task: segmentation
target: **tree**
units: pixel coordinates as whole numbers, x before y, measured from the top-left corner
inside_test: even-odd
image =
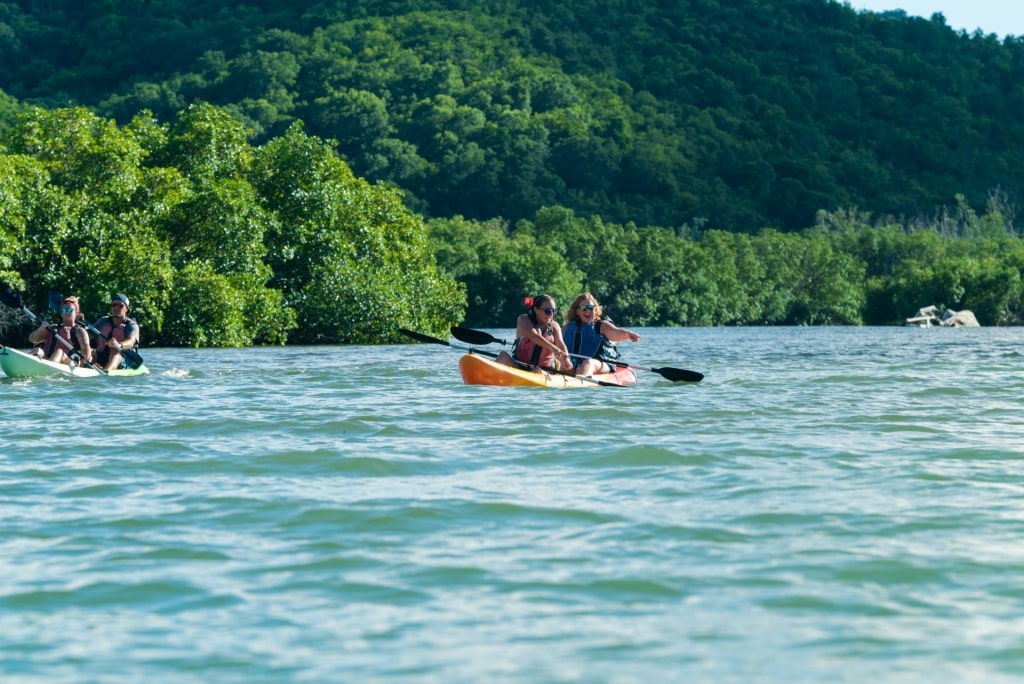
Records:
[[[458,284],[440,271],[427,247],[426,229],[421,220],[406,210],[397,191],[358,179],[322,140],[305,134],[300,124],[294,124],[283,136],[262,147],[256,155],[252,179],[265,208],[277,215],[276,227],[267,233],[267,259],[274,273],[273,283],[280,288],[298,316],[297,342],[356,342],[402,340],[398,327],[439,332],[461,319],[466,295]]]

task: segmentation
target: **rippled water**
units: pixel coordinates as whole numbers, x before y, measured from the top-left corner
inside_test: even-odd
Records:
[[[647,366],[685,367],[707,374],[700,385],[674,385],[644,371],[640,387],[566,390],[463,386],[455,366],[460,352],[440,345],[206,350],[148,349],[149,378],[0,381],[4,418],[0,428],[0,677],[3,682],[561,681],[628,682],[1018,681],[1024,670],[1024,522],[1022,329],[772,328],[644,330],[641,344],[624,346],[624,359]]]

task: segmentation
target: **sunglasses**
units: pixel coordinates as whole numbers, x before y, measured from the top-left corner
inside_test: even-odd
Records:
[[[543,309],[539,309],[543,312],[548,315],[552,316],[557,314],[559,310],[550,308],[545,308]]]
[[[582,305],[578,307],[580,311],[590,311],[595,309],[595,305],[590,304],[592,305]]]
[[[65,314],[74,313],[75,309],[72,307],[61,307],[60,312],[61,314]]]
[[[114,308],[124,308],[124,304],[120,302],[113,302],[115,303],[111,303],[111,307]]]

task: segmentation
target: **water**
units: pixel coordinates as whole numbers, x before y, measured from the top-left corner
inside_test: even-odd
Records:
[[[1022,329],[770,328],[644,330],[641,344],[624,346],[624,360],[651,367],[674,366],[706,373],[700,385],[675,385],[642,370],[640,387],[566,390],[473,387],[462,385],[455,365],[460,352],[440,345],[147,351],[150,378],[0,381],[0,639],[0,680],[7,682],[652,682],[1010,682],[1024,675],[1024,514]]]

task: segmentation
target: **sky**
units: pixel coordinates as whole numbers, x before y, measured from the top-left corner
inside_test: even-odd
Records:
[[[902,8],[909,16],[918,16],[928,19],[935,12],[943,13],[948,26],[957,31],[964,29],[971,35],[979,27],[985,34],[994,33],[1003,39],[1008,35],[1024,38],[1024,3],[1020,0],[846,0],[852,9],[859,10],[869,10],[875,13]]]

